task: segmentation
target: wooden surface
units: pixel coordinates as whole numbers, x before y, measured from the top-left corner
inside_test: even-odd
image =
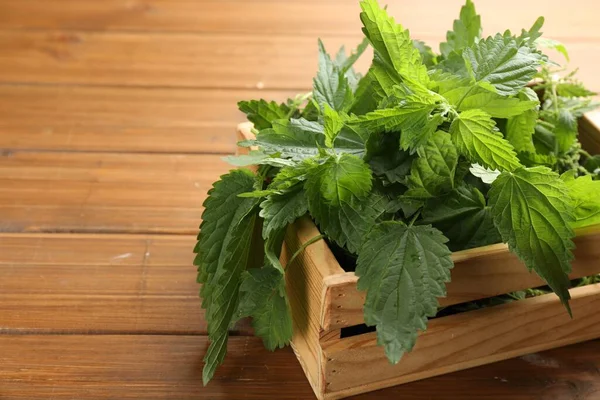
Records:
[[[267,353],[244,322],[234,328],[226,363],[206,389],[201,384],[202,357],[207,345],[191,252],[206,190],[229,167],[219,158],[235,150],[234,128],[242,118],[235,105],[238,100],[262,97],[282,100],[298,91],[309,90],[316,65],[317,35],[331,50],[343,43],[352,48],[360,37],[357,2],[342,0],[226,0],[0,0],[0,399],[311,399],[313,393],[291,349]],[[600,342],[589,342],[392,388],[356,398],[451,399],[594,399],[600,397]],[[529,26],[539,14],[547,15],[546,35],[569,44],[573,66],[580,67],[582,79],[592,88],[600,91],[600,76],[596,72],[600,43],[595,0],[575,0],[567,5],[561,0],[506,1],[500,6],[494,2],[478,1],[486,32]],[[391,3],[389,8],[416,36],[436,44],[451,25],[461,0]]]

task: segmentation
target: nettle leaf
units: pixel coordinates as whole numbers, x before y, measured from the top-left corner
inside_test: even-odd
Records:
[[[273,194],[267,197],[260,205],[261,208],[260,215],[264,220],[263,225],[263,238],[267,238],[273,234],[273,232],[283,229],[289,224],[294,222],[298,218],[307,213],[308,209],[308,205],[304,191],[301,185],[295,185],[297,186],[282,194]]]
[[[380,7],[376,0],[363,0],[360,4],[363,11],[360,15],[361,20],[363,24],[363,31],[377,53],[381,58],[383,62],[389,66],[405,80],[425,85],[429,82],[429,78],[427,68],[423,65],[419,51],[414,47],[408,31],[394,21],[394,19],[388,15],[386,11]]]
[[[446,196],[440,199],[433,199],[429,201],[423,210],[421,224],[431,224],[442,231],[446,237],[450,238],[449,248],[454,251],[477,247],[500,242],[502,238],[494,225],[490,207],[486,206],[484,195],[476,188],[468,185],[463,185],[458,187]]]
[[[568,290],[570,283],[568,275],[571,271],[572,250],[574,246],[572,240],[574,233],[570,226],[574,220],[574,211],[568,188],[558,175],[545,167],[534,167],[532,168],[520,168],[512,172],[503,172],[494,182],[489,193],[489,200],[495,224],[499,231],[504,242],[508,243],[509,248],[523,261],[528,268],[536,271],[548,284],[569,310],[568,301],[570,297]]]
[[[594,156],[587,158],[584,164],[585,169],[594,174],[600,174],[600,155],[594,155]]]
[[[595,96],[597,93],[588,90],[581,82],[577,82],[570,81],[568,82],[561,82],[556,85],[556,90],[558,95],[565,97],[584,97]]]
[[[512,145],[517,152],[524,152],[535,153],[535,148],[533,142],[533,136],[537,122],[538,114],[536,110],[528,110],[521,114],[508,119],[506,126],[506,138]]]
[[[325,104],[329,105],[332,109],[340,111],[349,109],[353,102],[353,91],[345,74],[331,59],[327,52],[321,40],[319,40],[319,66],[317,75],[314,79],[313,86],[313,94],[314,98],[321,107]]]
[[[333,147],[333,143],[335,139],[343,127],[344,123],[343,118],[334,110],[327,104],[325,104],[323,110],[324,129],[325,139],[325,143],[327,147]]]
[[[490,115],[480,110],[472,109],[461,113],[452,123],[450,129],[452,139],[460,153],[467,157],[471,162],[480,164],[488,168],[512,171],[520,166],[512,145],[503,138],[501,133],[495,129],[495,122],[491,119]]]
[[[564,44],[556,40],[551,39],[547,38],[539,37],[535,42],[536,46],[558,51],[560,53],[564,56],[567,62],[571,61],[570,60],[568,52]]]
[[[418,50],[421,56],[421,60],[424,65],[428,67],[434,66],[436,62],[437,55],[433,51],[431,47],[424,42],[420,40],[413,39],[412,41],[414,48]]]
[[[262,151],[258,150],[259,151],[250,151],[249,154],[244,155],[228,156],[221,158],[225,161],[234,166],[241,167],[256,165],[268,165],[276,167],[294,166],[296,164],[294,161],[277,157],[271,154],[268,154]]]
[[[514,97],[505,97],[484,88],[468,86],[469,87],[457,87],[442,94],[448,101],[451,104],[458,107],[458,111],[464,111],[474,109],[479,109],[489,114],[495,118],[508,118],[519,115],[526,111],[534,109],[539,106],[539,100],[525,100]]]
[[[266,348],[272,351],[278,348],[282,348],[290,342],[293,334],[291,313],[285,289],[284,277],[281,271],[266,265],[261,268],[252,268],[243,273],[240,288],[240,303],[237,313],[238,318],[251,317],[255,335],[261,337]]]
[[[305,185],[309,198],[320,198],[322,202],[338,207],[341,203],[348,202],[353,198],[360,199],[366,198],[372,187],[372,183],[371,172],[367,164],[361,159],[349,154],[344,154],[340,156],[335,155],[328,157],[324,162],[308,171],[307,180]]]
[[[451,140],[450,135],[445,132],[437,131],[430,139],[418,152],[419,156],[412,164],[411,173],[407,181],[408,189],[404,196],[419,198],[429,198],[439,196],[452,190],[454,186],[454,178],[458,160],[457,150]]]
[[[279,104],[273,101],[268,102],[262,99],[260,100],[242,101],[238,102],[238,106],[239,110],[246,114],[249,121],[253,123],[255,128],[259,130],[269,128],[272,126],[272,122],[278,119],[282,119],[287,118],[290,111],[290,108],[285,104]]]
[[[364,115],[351,117],[346,123],[350,126],[357,126],[362,129],[371,134],[377,132],[388,132],[401,131],[400,144],[400,148],[413,152],[419,147],[425,144],[431,135],[436,131],[438,126],[443,122],[443,118],[440,114],[431,114],[437,107],[436,98],[421,96],[417,94],[410,94],[400,101],[396,107],[392,108],[377,109]]]
[[[260,146],[261,150],[268,154],[277,154],[281,157],[299,161],[319,155],[321,149],[325,148],[325,141],[326,139],[324,126],[319,123],[314,121],[310,121],[300,118],[301,119],[281,120],[273,121],[273,129],[266,129],[258,133],[256,140],[253,144]],[[360,156],[364,155],[364,141],[353,129],[342,129],[334,139],[335,152],[354,154]]]
[[[445,283],[450,281],[450,270],[453,266],[450,251],[445,244],[447,240],[438,230],[429,226],[407,226],[400,222],[385,222],[375,225],[368,234],[360,251],[357,263],[356,273],[359,277],[358,289],[367,292],[364,308],[365,321],[368,326],[376,325],[378,344],[383,345],[388,358],[393,364],[397,363],[405,352],[412,350],[419,330],[426,330],[427,318],[436,315],[438,304],[437,297],[442,297],[446,295]]]
[[[361,78],[360,74],[355,72],[353,68],[354,63],[356,62],[368,47],[369,43],[368,39],[364,38],[354,51],[348,56],[346,55],[344,46],[342,46],[338,52],[334,61],[336,65],[342,73],[344,73],[349,85],[353,91],[356,91],[359,82]]]
[[[485,39],[464,50],[463,55],[468,69],[473,79],[478,83],[486,82],[492,85],[498,93],[505,96],[517,94],[534,76],[540,63],[541,56],[527,46],[519,47],[514,38],[497,34],[496,36]]]
[[[257,214],[258,199],[250,198],[241,198],[236,195],[253,190],[255,179],[252,173],[244,169],[240,169],[223,176],[217,181],[209,192],[204,207],[198,240],[195,250],[197,254],[194,264],[198,266],[198,282],[202,283],[201,295],[203,299],[202,305],[206,310],[206,319],[208,323],[208,336],[212,340],[204,359],[203,381],[205,386],[225,357],[229,326],[238,318],[235,312],[238,306],[240,282],[242,274],[246,269],[252,258],[251,245]]]
[[[447,40],[446,42],[440,44],[440,50],[443,55],[447,57],[452,51],[459,52],[465,48],[473,45],[478,37],[480,38],[482,30],[480,17],[476,12],[475,7],[471,0],[467,0],[466,4],[461,9],[459,19],[454,21],[453,27],[453,31],[448,31],[446,36]]]
[[[572,170],[571,172],[565,173],[562,177],[565,182],[572,200],[575,220],[571,225],[574,228],[583,227],[598,224],[600,224],[600,181],[594,181],[590,175],[575,178]]]
[[[416,156],[397,148],[400,138],[399,132],[392,132],[388,133],[380,132],[376,132],[371,135],[367,143],[367,153],[366,158],[374,174],[383,177],[388,183],[404,183],[410,172],[411,166]]]

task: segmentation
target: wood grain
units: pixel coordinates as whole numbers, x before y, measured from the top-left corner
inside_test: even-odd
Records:
[[[185,400],[200,399],[313,399],[312,391],[290,349],[267,352],[258,338],[231,337],[229,341],[230,350],[224,364],[208,387],[203,387],[201,377],[202,357],[208,344],[205,336],[35,335],[1,335],[0,342],[2,349],[2,362],[0,366],[0,395],[6,399],[47,399],[62,400],[81,398],[92,400],[109,399]],[[436,399],[453,400],[477,399],[496,400],[565,400],[581,399],[593,400],[600,390],[599,363],[600,340],[552,350],[493,364],[357,396],[351,398],[364,400],[398,398],[410,400]]]
[[[237,101],[263,97],[282,101],[295,93],[252,90],[204,90],[46,86],[0,85],[0,149],[27,149],[87,151],[208,153],[232,153],[235,149],[235,125],[244,119],[244,115],[237,110]]]
[[[128,232],[133,233],[158,232],[196,234],[200,220],[202,210],[201,206],[208,190],[219,176],[231,168],[218,156],[212,155],[124,154],[102,153],[45,153],[16,151],[0,156],[0,232]]]
[[[242,0],[111,0],[93,1],[71,0],[0,0],[0,28],[5,29],[50,29],[71,30],[181,32],[216,33],[241,33],[316,36],[326,34],[356,34],[360,26],[358,1],[330,0],[320,0],[292,1],[254,0],[250,2]],[[486,32],[499,32],[509,28],[516,32],[531,25],[540,14],[546,16],[545,34],[556,39],[571,38],[600,38],[600,33],[596,28],[597,20],[593,12],[589,12],[596,4],[591,0],[573,0],[565,13],[565,3],[560,0],[532,0],[525,2],[517,0],[504,0],[502,8],[493,2],[479,1],[476,5]],[[418,2],[389,2],[388,7],[392,15],[416,35],[443,36],[450,27],[464,1],[460,0],[447,0],[442,3],[435,0],[427,0]]]
[[[571,303],[574,319],[570,318],[560,301],[555,295],[551,294],[489,308],[459,314],[430,321],[426,332],[420,334],[413,352],[404,355],[400,363],[393,365],[388,362],[374,332],[333,341],[324,346],[326,388],[324,399],[337,399],[350,395],[374,390],[497,361],[534,352],[600,337],[600,317],[596,311],[600,305],[600,284],[571,289]]]
[[[247,35],[214,35],[139,33],[32,31],[0,31],[0,49],[4,55],[0,58],[1,82],[38,82],[68,84],[213,88],[251,89],[258,88],[303,91],[310,90],[316,70],[318,53],[315,38],[299,36]],[[578,76],[592,90],[600,90],[600,80],[592,66],[600,63],[600,41],[579,42],[566,39],[564,44],[569,48],[572,67],[581,67]],[[354,36],[346,37],[323,35],[323,39],[328,49],[334,52],[343,44],[353,47],[362,39],[359,29]],[[357,62],[357,69],[365,73],[370,63],[370,51]],[[433,43],[439,42],[443,37],[438,36],[428,39]]]
[[[206,334],[207,327],[198,297],[199,285],[195,282],[196,268],[192,265],[195,236],[133,235],[31,234],[0,234],[0,331],[26,333],[129,333]],[[249,334],[251,330],[247,321],[243,321],[232,332]]]

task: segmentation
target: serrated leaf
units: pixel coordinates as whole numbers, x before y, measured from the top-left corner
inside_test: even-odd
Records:
[[[324,202],[321,197],[315,194],[314,191],[307,191],[309,209],[310,213],[319,226],[320,230],[337,243],[339,246],[347,248],[351,253],[357,253],[363,241],[365,235],[381,215],[385,212],[386,206],[386,201],[385,197],[377,193],[373,192],[367,197],[362,200],[352,195],[347,201],[341,202],[340,206],[333,206]]]
[[[260,205],[261,208],[260,215],[264,220],[262,234],[265,239],[272,235],[276,231],[286,228],[288,224],[292,223],[298,218],[307,213],[308,209],[308,205],[306,199],[305,194],[300,185],[282,194],[273,194],[267,197]]]
[[[453,51],[458,52],[474,44],[476,39],[480,38],[482,29],[481,26],[481,18],[476,12],[474,5],[471,0],[467,0],[466,4],[461,9],[459,19],[454,21],[453,27],[453,31],[448,31],[446,36],[447,40],[446,42],[440,44],[440,48],[441,52],[444,56],[448,56]]]
[[[519,115],[509,118],[506,125],[506,138],[512,145],[517,152],[524,152],[535,153],[535,148],[533,142],[533,136],[537,122],[538,113],[534,110],[528,110]]]
[[[413,39],[412,41],[413,45],[419,52],[421,56],[421,60],[424,65],[428,67],[434,66],[436,62],[437,55],[433,52],[432,48],[424,42],[420,40]]]
[[[325,139],[325,143],[327,147],[331,148],[335,139],[343,127],[344,123],[342,118],[339,113],[334,110],[327,104],[325,104],[323,110],[324,129]]]
[[[484,167],[476,163],[469,168],[469,172],[474,176],[481,179],[484,183],[489,184],[493,183],[498,176],[502,173],[496,169],[492,170]]]
[[[419,330],[426,330],[427,318],[436,315],[438,304],[437,297],[442,297],[446,295],[445,283],[450,280],[450,270],[453,266],[450,252],[446,246],[447,239],[437,230],[429,226],[407,226],[399,222],[384,222],[374,226],[368,234],[359,254],[356,271],[359,277],[358,289],[367,292],[364,308],[365,321],[367,325],[376,325],[378,344],[383,345],[388,359],[394,364],[398,362],[404,353],[412,350]]]
[[[411,169],[411,173],[407,181],[408,190],[404,195],[408,197],[419,198],[429,198],[438,196],[451,191],[454,185],[454,177],[458,159],[457,151],[451,140],[450,135],[445,132],[437,131],[430,139],[418,152],[419,156],[412,164]]]
[[[509,248],[522,260],[529,269],[533,269],[544,279],[569,310],[568,301],[570,297],[568,290],[570,283],[568,275],[571,271],[572,250],[574,246],[572,240],[574,233],[570,226],[574,219],[574,211],[567,186],[556,173],[545,167],[536,167],[532,168],[520,168],[512,172],[503,172],[493,184],[489,193],[489,200],[495,224],[499,231],[504,242],[508,243]]]
[[[534,76],[540,63],[540,55],[536,53],[528,46],[519,47],[514,38],[497,34],[496,36],[485,39],[464,50],[463,55],[472,78],[478,83],[486,82],[494,86],[498,93],[505,96],[517,94]]]
[[[360,200],[366,198],[372,187],[372,181],[371,172],[367,164],[361,159],[349,154],[344,154],[340,156],[331,156],[326,159],[322,163],[308,171],[307,179],[305,185],[309,199],[315,199],[319,197],[320,201],[336,207],[355,198]]]
[[[325,139],[324,126],[317,122],[301,119],[281,120],[273,121],[273,128],[264,130],[259,132],[254,144],[259,146],[265,153],[272,154],[277,154],[281,157],[299,161],[318,155],[325,146]],[[347,129],[341,131],[336,137],[334,143],[335,151],[339,153],[345,153],[354,154],[360,156],[364,155],[364,140],[353,131]]]
[[[394,19],[388,15],[386,11],[380,7],[376,0],[363,0],[360,4],[363,11],[360,15],[361,20],[363,24],[363,32],[385,64],[389,65],[400,76],[405,80],[421,84],[426,86],[429,81],[429,77],[426,69],[421,60],[421,56],[418,50],[414,47],[408,31],[394,21]]]
[[[595,96],[597,93],[588,90],[582,83],[570,81],[571,82],[561,82],[556,85],[556,91],[559,96],[568,97],[584,97]]]
[[[285,289],[283,274],[278,270],[266,265],[261,268],[253,268],[243,273],[242,282],[240,288],[240,299],[238,313],[238,318],[251,317],[255,335],[261,337],[266,348],[272,351],[283,347],[289,343],[292,337],[292,321],[290,308]]]
[[[252,256],[251,245],[257,214],[258,199],[250,198],[239,198],[238,194],[251,191],[254,185],[255,178],[251,172],[242,169],[233,171],[215,183],[204,203],[203,221],[200,226],[200,232],[195,250],[197,254],[194,264],[198,266],[198,282],[203,283],[200,294],[203,299],[202,305],[206,310],[206,319],[208,323],[208,333],[211,343],[205,357],[205,364],[203,372],[203,381],[205,385],[212,377],[217,367],[225,357],[229,326],[236,320],[235,312],[238,306],[238,292],[242,273],[247,267]]]
[[[575,228],[583,227],[598,224],[600,224],[600,181],[594,181],[590,175],[574,178],[573,174],[566,173],[563,177],[569,192],[571,198],[573,202],[574,215],[575,219],[571,226]]]
[[[260,100],[240,101],[238,105],[239,110],[246,114],[249,121],[253,123],[255,128],[259,130],[269,128],[274,120],[286,118],[290,110],[286,104],[279,104],[273,101],[269,102],[261,99]]]
[[[520,166],[512,145],[504,139],[500,133],[495,128],[495,122],[491,119],[490,115],[480,110],[475,109],[462,112],[452,123],[450,129],[451,136],[459,152],[469,159],[473,163],[478,163],[488,168],[512,171]]]
[[[313,86],[313,96],[316,101],[321,107],[327,103],[333,110],[343,111],[349,109],[353,101],[353,91],[349,84],[344,72],[332,61],[325,48],[321,40],[319,40],[319,65],[317,75],[314,79]]]
[[[399,132],[389,132],[391,133],[376,132],[371,135],[367,143],[367,153],[366,158],[374,174],[385,178],[386,182],[393,183],[405,182],[407,176],[409,175],[411,166],[415,157],[408,152],[398,149],[398,145],[400,138]]]
[[[540,37],[535,41],[535,45],[538,46],[544,47],[548,49],[555,50],[562,54],[565,58],[568,63],[570,60],[568,52],[564,44],[556,40],[551,39],[547,38]]]
[[[449,247],[454,251],[477,247],[500,242],[502,238],[494,225],[490,208],[486,206],[486,202],[482,193],[474,187],[466,185],[461,185],[446,196],[440,199],[433,199],[428,202],[423,210],[421,224],[431,224],[442,231],[446,237],[450,238]]]
[[[370,133],[379,132],[386,132],[401,131],[400,146],[403,150],[410,150],[414,152],[417,148],[425,144],[429,138],[436,130],[439,125],[443,122],[443,118],[438,114],[430,115],[436,106],[427,100],[417,97],[413,97],[402,102],[396,108],[378,109],[358,117],[353,117],[348,120],[347,124],[351,126],[356,125]]]
[[[505,97],[481,87],[469,87],[457,87],[443,94],[450,104],[458,107],[458,111],[464,111],[474,109],[479,109],[486,112],[495,118],[509,118],[521,114],[526,111],[531,110],[539,106],[539,101],[527,100],[521,99],[514,97]]]

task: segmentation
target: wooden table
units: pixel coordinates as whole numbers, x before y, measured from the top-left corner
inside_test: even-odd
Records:
[[[101,0],[0,0],[0,399],[311,399],[312,392],[290,349],[269,353],[250,334],[247,323],[239,325],[232,333],[227,361],[207,388],[201,386],[202,355],[207,347],[206,326],[197,296],[192,250],[205,194],[215,178],[229,169],[220,157],[234,150],[234,126],[243,118],[236,108],[237,100],[262,97],[281,100],[297,92],[308,91],[316,64],[316,36],[321,36],[332,51],[343,43],[351,47],[360,40],[357,3],[344,0]],[[357,397],[362,398],[446,399],[600,399],[600,342],[595,341],[448,375]],[[507,18],[512,29],[530,25],[540,12],[547,15],[547,34],[568,44],[573,64],[581,67],[581,77],[593,89],[600,90],[596,66],[600,60],[600,31],[597,27],[597,2],[584,0],[566,3],[558,0],[504,1],[502,5],[479,1],[487,33],[503,29]],[[393,3],[389,7],[417,37],[438,43],[462,1],[429,1]],[[363,70],[369,61],[367,56],[358,66]]]

